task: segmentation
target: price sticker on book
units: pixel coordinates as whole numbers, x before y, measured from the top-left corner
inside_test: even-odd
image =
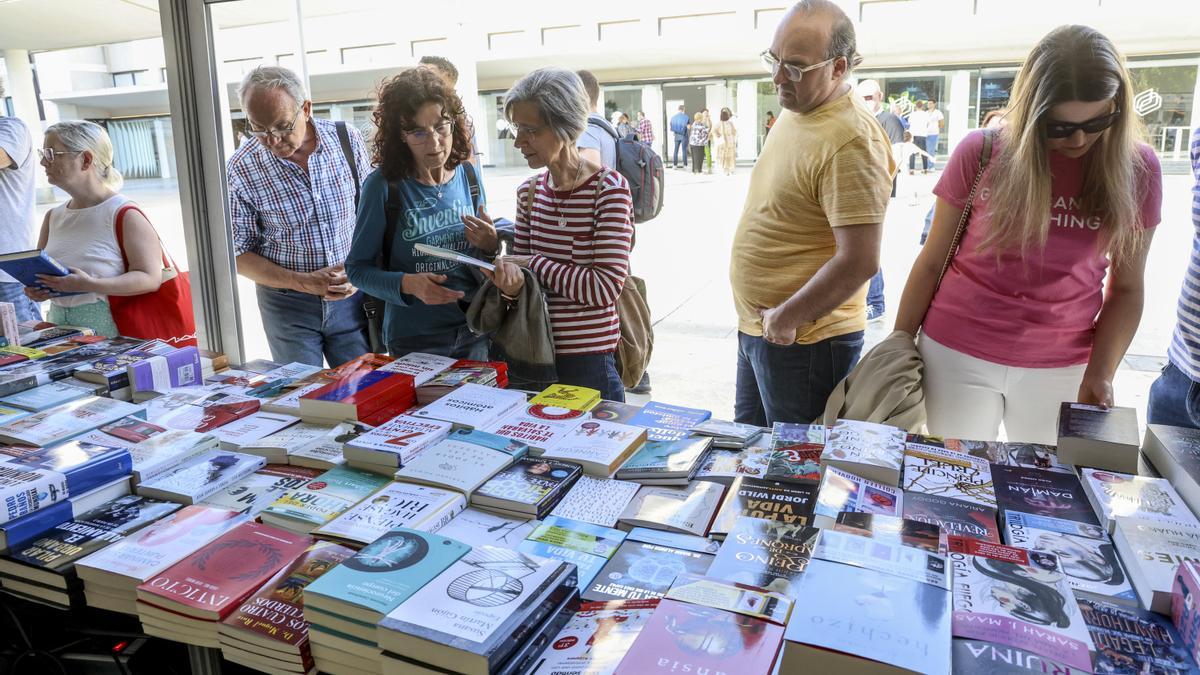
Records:
[[[672,599],[763,619],[782,625],[786,625],[794,604],[792,599],[782,594],[751,586],[712,579],[691,574],[685,574],[678,577],[665,597]]]

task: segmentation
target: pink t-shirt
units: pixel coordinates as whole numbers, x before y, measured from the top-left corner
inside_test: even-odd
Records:
[[[993,250],[977,250],[991,223],[987,213],[990,177],[1000,147],[997,133],[990,166],[984,173],[960,248],[930,306],[922,328],[930,338],[953,349],[987,361],[1016,367],[1053,368],[1087,363],[1090,355],[1096,319],[1103,302],[1102,286],[1109,260],[1097,244],[1100,216],[1085,217],[1078,202],[1087,156],[1075,160],[1054,152],[1049,155],[1052,180],[1051,226],[1045,248],[1022,255],[1019,250],[1004,252],[998,258]],[[956,147],[933,194],[960,209],[964,207],[977,169],[983,141],[982,131],[973,131]],[[1148,169],[1137,191],[1142,197],[1139,228],[1153,228],[1160,222],[1161,192],[1161,168],[1152,148],[1143,144],[1140,149]]]

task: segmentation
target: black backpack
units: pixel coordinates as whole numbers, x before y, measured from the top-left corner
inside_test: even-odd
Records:
[[[648,146],[638,140],[636,134],[622,137],[616,131],[607,121],[594,117],[589,117],[588,123],[604,130],[614,139],[616,146],[616,166],[612,167],[626,179],[629,184],[633,203],[633,223],[643,223],[656,217],[662,209],[664,198],[664,167],[661,158]]]

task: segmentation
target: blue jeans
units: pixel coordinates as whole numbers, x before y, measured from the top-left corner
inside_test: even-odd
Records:
[[[864,343],[864,331],[860,331],[833,337],[813,344],[775,345],[759,337],[738,332],[739,343],[735,400],[735,421],[769,428],[775,422],[810,423],[822,416],[828,398],[834,387],[849,374],[859,357]]]
[[[885,309],[884,286],[884,280],[881,268],[871,280],[868,289],[866,303],[868,307],[877,307],[881,310]]]
[[[687,165],[689,149],[687,135],[674,134],[674,145],[672,166],[680,166],[680,154],[682,151],[683,157],[683,164]]]
[[[620,402],[625,401],[625,390],[615,366],[615,353],[558,356],[555,361],[555,366],[559,383],[586,387],[599,390],[603,399]],[[556,382],[538,382],[515,378],[510,375],[510,388],[537,391],[543,390]]]
[[[412,352],[419,352],[461,359],[483,361],[488,360],[490,340],[487,335],[475,335],[465,324],[458,328],[426,334],[394,338],[388,345],[389,355],[399,357]]]
[[[1147,423],[1190,428],[1200,428],[1200,384],[1193,381],[1173,364],[1169,363],[1163,369],[1160,376],[1152,385],[1149,396],[1147,415]]]
[[[926,152],[932,157],[936,158],[937,152],[937,147],[939,140],[939,134],[928,134],[926,137]],[[933,160],[927,160],[931,166],[933,164]],[[929,168],[934,168],[933,165]]]
[[[282,363],[298,362],[320,367],[326,359],[330,367],[336,367],[369,351],[365,316],[362,308],[363,294],[359,292],[349,298],[337,301],[326,301],[317,296],[297,291],[256,285],[259,308],[273,360]]]
[[[14,305],[17,322],[28,321],[40,321],[42,317],[39,306],[24,294],[24,285],[19,282],[0,282],[0,301],[9,302]]]

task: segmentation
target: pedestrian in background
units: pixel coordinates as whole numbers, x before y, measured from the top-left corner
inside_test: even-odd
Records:
[[[732,114],[729,108],[722,108],[720,115],[720,123],[713,129],[713,134],[719,144],[717,148],[718,161],[725,176],[732,175],[736,165],[737,153],[737,130],[732,118]]]
[[[938,109],[936,100],[929,100],[926,106],[927,117],[926,138],[924,151],[929,155],[928,161],[931,168],[935,168],[935,159],[938,153],[938,145],[942,128],[944,127],[944,114]]]
[[[654,135],[653,130],[653,126],[650,120],[643,111],[638,111],[637,115],[638,120],[636,129],[639,141],[650,147],[653,147]]]
[[[923,151],[927,151],[926,144],[929,121],[929,115],[925,101],[917,101],[908,116],[909,130],[913,137],[913,143]],[[915,175],[917,154],[909,156],[909,175]],[[922,157],[923,173],[928,173],[929,166],[928,160]]]
[[[9,253],[27,250],[30,245],[34,219],[35,173],[38,164],[33,140],[26,124],[17,117],[0,116],[0,253]],[[38,307],[24,292],[24,286],[6,273],[0,272],[0,300],[14,304],[18,321],[41,320],[41,313]],[[0,101],[5,100],[4,82],[0,79]]]
[[[669,127],[673,135],[674,145],[673,143],[672,164],[673,168],[684,168],[688,161],[689,146],[688,141],[688,133],[691,121],[685,110],[685,105],[680,105],[676,114],[671,117]],[[683,154],[683,164],[680,163],[680,157],[681,149]]]
[[[692,174],[702,173],[710,135],[709,128],[704,121],[704,112],[697,112],[694,117],[689,131],[689,147],[692,158]]]

